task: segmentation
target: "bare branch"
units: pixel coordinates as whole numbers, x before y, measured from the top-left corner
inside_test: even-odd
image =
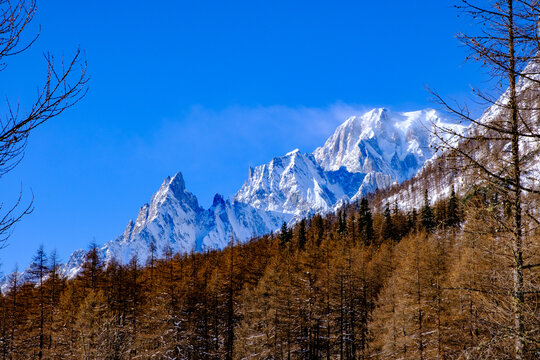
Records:
[[[44,54],[47,70],[45,81],[40,88],[33,103],[21,110],[20,104],[13,106],[7,98],[7,113],[0,118],[0,178],[17,166],[22,159],[28,142],[29,135],[35,128],[54,117],[59,115],[80,101],[87,92],[88,78],[86,74],[86,61],[78,48],[71,61],[64,63],[63,58],[60,64],[56,64],[51,54]],[[19,54],[29,48],[38,39],[39,31],[26,45],[21,45],[21,35],[33,18],[36,11],[36,0],[0,0],[0,71],[6,67],[5,58]],[[7,211],[0,219],[0,242],[5,242],[10,233],[9,230],[25,215],[31,212],[32,202],[20,209],[22,197],[20,193],[16,204]]]

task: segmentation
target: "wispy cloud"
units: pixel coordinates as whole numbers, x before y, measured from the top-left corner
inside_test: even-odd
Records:
[[[209,109],[199,106],[195,106],[182,117],[171,119],[166,119],[158,136],[161,140],[165,137],[171,137],[189,142],[196,141],[212,146],[212,141],[223,142],[240,141],[243,145],[229,143],[228,145],[255,148],[266,147],[272,144],[272,148],[280,149],[288,151],[290,147],[299,148],[303,151],[311,151],[317,146],[321,145],[324,141],[335,129],[339,125],[350,116],[363,113],[366,109],[360,106],[337,103],[324,108],[300,107],[291,107],[278,105],[249,107],[243,106],[234,106],[218,110]]]
[[[156,167],[169,174],[175,171],[183,171],[189,189],[202,198],[207,203],[216,192],[232,196],[246,178],[248,167],[265,163],[296,148],[304,152],[312,152],[316,147],[321,146],[337,127],[350,116],[364,113],[368,109],[362,106],[337,103],[324,108],[277,106],[233,106],[217,110],[196,105],[180,116],[164,119],[152,136],[139,143],[135,156],[155,170]]]

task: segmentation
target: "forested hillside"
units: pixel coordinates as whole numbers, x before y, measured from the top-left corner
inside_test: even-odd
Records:
[[[426,202],[422,208],[406,213],[392,206],[372,216],[367,200],[349,205],[336,214],[303,220],[289,230],[285,225],[281,232],[229,247],[222,251],[187,255],[151,253],[144,267],[137,266],[137,258],[125,266],[114,262],[105,269],[93,248],[88,251],[82,274],[73,280],[62,279],[48,263],[42,250],[38,250],[33,266],[34,284],[19,284],[16,278],[11,279],[11,288],[0,300],[0,348],[3,359],[37,358],[107,359],[329,359],[405,359],[509,358],[512,354],[511,333],[511,250],[493,240],[500,229],[483,221],[493,199],[480,187],[465,198],[450,197],[431,206]],[[527,359],[538,359],[540,330],[540,274],[536,271],[528,278],[527,287],[532,291],[526,297]],[[529,263],[540,263],[537,234],[530,239]]]
[[[488,68],[497,85],[488,94],[474,90],[479,99],[490,105],[480,118],[472,116],[466,106],[456,105],[431,92],[443,108],[469,127],[436,125],[432,133],[438,141],[421,146],[436,146],[431,157],[414,177],[385,189],[366,195],[363,191],[339,208],[331,195],[332,205],[301,213],[293,211],[301,204],[295,194],[283,198],[297,217],[276,232],[243,242],[231,233],[230,244],[221,251],[197,246],[201,252],[187,254],[174,244],[187,238],[183,232],[171,233],[171,214],[188,214],[186,225],[195,225],[201,211],[194,196],[186,191],[181,176],[166,180],[158,196],[168,210],[160,213],[156,234],[147,238],[148,252],[137,246],[122,254],[145,254],[143,258],[105,259],[95,243],[85,254],[81,272],[68,279],[54,254],[48,257],[41,246],[24,278],[16,270],[8,279],[6,290],[0,297],[0,352],[2,359],[449,359],[540,359],[540,102],[539,2],[510,0],[488,2],[491,6],[485,9],[464,1],[457,7],[482,27],[476,35],[457,35],[475,59]],[[322,174],[316,167],[300,166],[308,158],[297,151],[287,154],[294,174],[302,175],[306,199],[314,199],[314,189],[322,190],[344,172],[334,158],[350,162],[334,145],[349,137],[337,132],[324,154],[331,154],[328,171],[336,172],[321,182],[303,176],[309,173]],[[241,198],[272,199],[277,190],[261,191],[264,169],[284,169],[282,160],[276,159],[252,173]],[[266,185],[279,183],[279,192],[299,189],[292,177],[270,176]],[[223,220],[227,215],[228,204],[218,195],[210,217]],[[364,142],[347,142],[357,162],[359,150],[378,147],[371,136]],[[372,152],[361,164],[375,164],[381,152]],[[341,129],[361,129],[351,119]],[[414,140],[402,149],[422,149]],[[130,238],[137,222],[129,224],[126,239]],[[177,200],[185,198],[194,206],[185,208]],[[141,218],[148,219],[148,207],[143,207]],[[397,150],[390,164],[399,164]],[[263,211],[275,211],[271,205]]]

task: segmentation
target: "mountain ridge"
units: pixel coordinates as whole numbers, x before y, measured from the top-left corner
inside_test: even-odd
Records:
[[[114,258],[123,263],[128,262],[135,255],[142,262],[149,256],[150,244],[154,245],[159,255],[167,249],[181,253],[224,248],[231,240],[244,242],[252,238],[278,230],[283,222],[293,223],[305,217],[336,210],[345,203],[358,200],[365,195],[409,179],[419,171],[425,163],[436,155],[433,145],[435,141],[430,134],[434,124],[450,126],[457,131],[464,131],[464,126],[448,123],[434,110],[430,109],[408,112],[393,112],[384,108],[377,108],[363,114],[350,117],[336,129],[326,142],[311,153],[304,153],[296,149],[282,156],[275,157],[268,163],[248,168],[248,177],[232,199],[226,199],[217,193],[212,204],[207,210],[201,207],[195,195],[188,191],[181,172],[166,177],[156,193],[141,207],[135,220],[130,220],[121,234],[101,247],[100,251],[106,263]],[[66,276],[72,277],[77,274],[83,261],[83,251],[75,251],[66,264],[72,265],[61,269]]]

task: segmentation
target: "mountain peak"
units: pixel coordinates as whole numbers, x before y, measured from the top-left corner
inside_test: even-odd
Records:
[[[385,108],[375,108],[361,115],[351,117],[336,129],[334,133],[323,146],[316,149],[314,155],[319,165],[326,171],[336,171],[344,166],[349,172],[360,173],[379,172],[393,177],[395,181],[403,181],[414,175],[423,164],[435,154],[429,145],[434,141],[431,137],[432,123],[445,125],[437,112],[431,109],[399,113],[390,111]]]
[[[212,207],[213,206],[214,207],[220,205],[225,204],[225,202],[223,196],[220,194],[215,194],[213,201]]]
[[[175,192],[179,191],[183,191],[186,189],[185,184],[182,173],[181,172],[177,172],[173,177],[169,179],[169,188]]]
[[[155,200],[162,201],[171,195],[175,198],[180,199],[185,195],[186,189],[184,180],[181,172],[177,172],[173,177],[167,176],[164,180],[157,193],[152,198],[151,204],[155,202]]]
[[[389,111],[387,108],[381,107],[376,107],[378,108],[374,108],[366,113],[366,114],[375,115],[379,117],[383,116],[384,115],[389,113]]]
[[[300,151],[297,147],[297,149],[295,149],[291,151],[284,155],[286,156],[290,156],[300,153]]]

